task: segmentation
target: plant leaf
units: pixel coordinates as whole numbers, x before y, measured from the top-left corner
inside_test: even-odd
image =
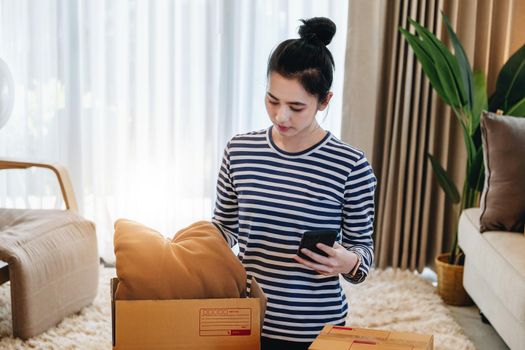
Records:
[[[469,185],[471,188],[477,191],[481,191],[483,188],[483,181],[480,185],[478,182],[482,172],[484,172],[483,153],[483,148],[479,147],[476,151],[473,161],[471,165],[468,169],[467,177]]]
[[[509,109],[506,113],[507,115],[520,117],[524,117],[525,115],[525,97],[511,107]]]
[[[427,154],[437,179],[438,183],[444,191],[448,199],[453,203],[459,203],[460,199],[459,193],[455,185],[446,171],[441,166],[435,157],[430,154]]]
[[[456,80],[460,78],[459,67],[456,59],[442,42],[438,40],[436,36],[418,23],[412,19],[409,18],[409,22],[415,27],[416,31],[421,39],[422,45],[426,45],[433,54],[432,57],[444,92],[448,98],[448,104],[455,108],[461,107],[464,103],[463,99],[464,94],[461,90],[462,85]]]
[[[432,86],[436,91],[439,96],[446,102],[444,103],[450,104],[448,97],[444,92],[438,75],[435,68],[435,65],[431,56],[436,53],[428,52],[428,47],[423,46],[420,39],[403,28],[398,28],[403,35],[414,52]]]
[[[485,74],[481,71],[476,71],[473,75],[473,102],[472,111],[471,128],[470,133],[472,137],[478,128],[480,123],[481,113],[488,108],[487,104],[486,81]]]
[[[460,122],[464,138],[466,148],[467,152],[467,169],[471,167],[475,159],[476,153],[476,148],[474,140],[469,134],[469,132],[466,126],[461,122]]]
[[[463,87],[462,91],[465,93],[465,101],[469,111],[473,111],[473,76],[471,67],[465,52],[459,40],[450,23],[448,18],[442,10],[441,12],[449,35],[455,50],[455,56],[458,63],[459,69],[461,76],[461,80]]]
[[[525,43],[521,48],[516,51],[507,61],[501,69],[498,75],[495,91],[489,100],[489,110],[495,113],[498,109],[502,109],[506,114],[509,108],[525,97]]]

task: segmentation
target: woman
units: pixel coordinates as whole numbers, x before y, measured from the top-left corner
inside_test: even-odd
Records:
[[[336,31],[335,23],[326,18],[312,18],[303,22],[299,30],[300,38],[285,40],[270,55],[267,72],[268,79],[265,105],[272,125],[267,129],[234,136],[226,147],[217,185],[217,197],[213,222],[221,231],[231,246],[239,243],[239,258],[246,269],[248,280],[255,277],[268,297],[268,301],[261,341],[263,349],[307,349],[326,323],[344,325],[347,312],[347,302],[339,282],[339,274],[352,283],[360,283],[366,278],[373,259],[373,234],[375,177],[363,152],[339,140],[328,131],[322,129],[316,119],[317,112],[327,108],[333,94],[330,90],[334,66],[334,59],[327,47]],[[319,243],[317,247],[326,253],[326,257],[307,250],[303,251],[313,262],[300,258],[296,252],[305,230],[333,229],[339,232],[333,248]]]

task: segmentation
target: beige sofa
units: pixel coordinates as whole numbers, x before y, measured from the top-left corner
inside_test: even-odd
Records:
[[[484,315],[511,349],[525,349],[525,234],[515,232],[488,231],[480,233],[481,208],[470,208],[462,212],[459,223],[459,244],[465,254],[465,261],[463,282],[466,290]]]

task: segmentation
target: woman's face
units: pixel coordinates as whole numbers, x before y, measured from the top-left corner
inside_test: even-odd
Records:
[[[319,103],[317,97],[308,93],[297,79],[288,79],[275,72],[271,72],[268,79],[267,92],[265,98],[265,103],[268,115],[274,126],[275,131],[284,138],[288,138],[296,136],[308,135],[310,131],[315,130],[318,125],[315,117],[318,110],[321,111],[325,109],[332,94],[322,103]]]

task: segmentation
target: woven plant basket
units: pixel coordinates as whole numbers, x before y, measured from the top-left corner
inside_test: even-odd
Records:
[[[463,287],[463,273],[464,267],[461,265],[448,264],[448,252],[437,256],[435,260],[436,269],[438,284],[438,293],[446,304],[458,306],[466,306],[474,304],[472,300]]]

